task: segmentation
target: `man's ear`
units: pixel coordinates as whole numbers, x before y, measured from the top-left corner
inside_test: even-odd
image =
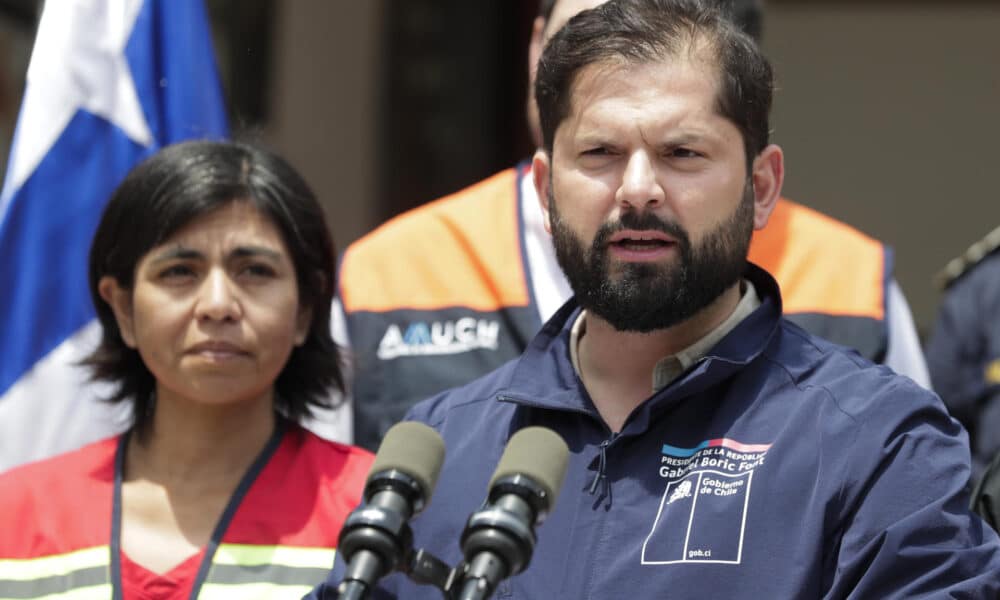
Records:
[[[764,228],[780,196],[784,177],[783,152],[779,146],[772,144],[766,147],[753,161],[751,177],[754,196],[754,228],[759,230]]]
[[[551,158],[545,149],[538,149],[535,153],[532,163],[532,176],[534,185],[539,201],[543,216],[545,229],[551,234],[551,226],[549,206],[551,178]]]
[[[103,276],[98,283],[98,290],[99,294],[112,310],[116,320],[121,337],[126,345],[132,349],[136,349],[136,343],[133,316],[131,290],[122,287],[114,277],[108,276]]]

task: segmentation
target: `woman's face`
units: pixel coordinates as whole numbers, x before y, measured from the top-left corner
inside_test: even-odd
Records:
[[[126,291],[112,277],[104,277],[99,284],[102,297],[112,306],[125,343],[138,351],[156,380],[158,402],[174,397],[202,403],[224,404],[258,400],[273,401],[273,385],[294,347],[306,339],[311,315],[300,306],[294,264],[276,226],[248,202],[235,201],[195,219],[141,258],[136,268],[134,289]]]

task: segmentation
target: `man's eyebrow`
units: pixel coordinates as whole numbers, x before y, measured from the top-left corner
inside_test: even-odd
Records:
[[[684,145],[696,142],[705,139],[705,136],[694,133],[685,132],[669,136],[665,138],[663,145],[673,146]]]

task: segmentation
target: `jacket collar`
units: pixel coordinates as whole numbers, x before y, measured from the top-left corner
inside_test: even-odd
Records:
[[[595,410],[570,361],[569,344],[571,328],[581,308],[573,296],[543,326],[511,370],[499,393],[500,399],[524,405],[596,415]],[[748,262],[744,277],[752,282],[760,297],[761,305],[724,337],[684,374],[642,405],[647,410],[701,391],[733,375],[761,354],[768,345],[779,325],[782,309],[779,287],[773,277],[761,268]]]

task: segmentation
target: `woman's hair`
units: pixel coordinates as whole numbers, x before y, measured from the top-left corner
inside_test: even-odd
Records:
[[[111,307],[102,299],[97,288],[102,277],[112,276],[122,288],[132,291],[138,262],[149,252],[193,220],[233,202],[247,202],[276,225],[289,252],[295,270],[300,306],[311,312],[311,323],[305,342],[294,349],[275,383],[275,408],[295,421],[311,414],[310,406],[330,406],[330,388],[344,389],[337,347],[330,336],[330,314],[335,286],[335,250],[322,209],[304,179],[282,158],[261,149],[240,143],[192,141],[166,147],[132,169],[113,194],[104,211],[90,248],[88,275],[91,296],[103,330],[99,347],[81,362],[90,369],[92,378],[116,384],[110,402],[132,401],[135,431],[142,436],[147,429],[154,405],[155,378],[143,362],[138,351],[125,345]]]

